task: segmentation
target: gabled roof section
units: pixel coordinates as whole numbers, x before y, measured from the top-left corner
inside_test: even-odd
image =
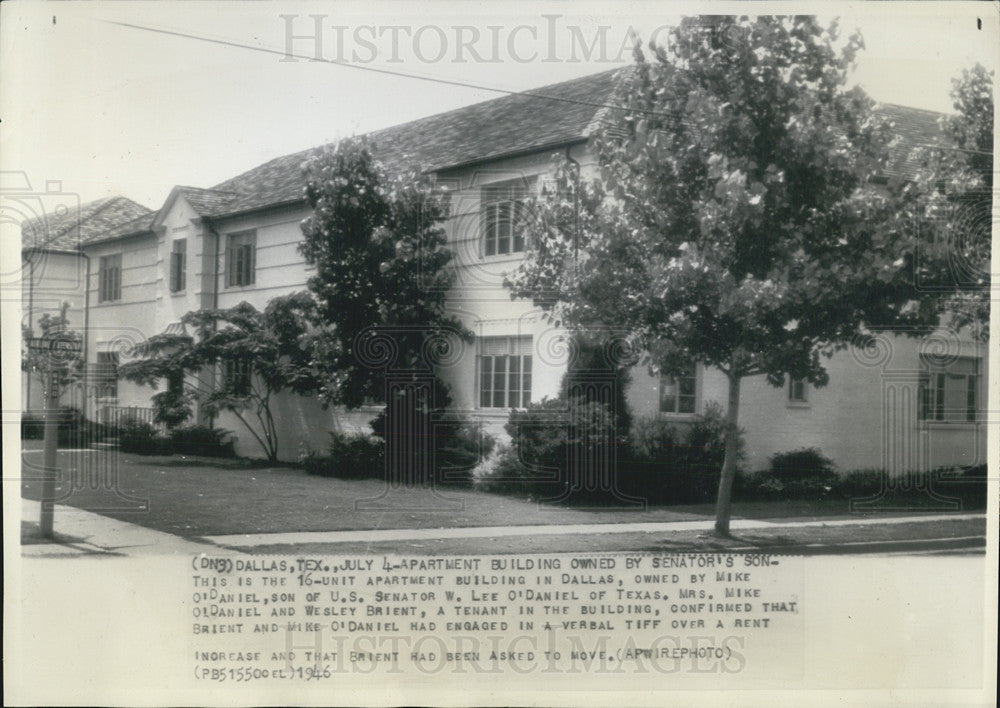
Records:
[[[188,204],[201,216],[209,216],[221,213],[228,213],[229,206],[237,202],[243,195],[235,192],[216,189],[201,188],[188,186],[174,186],[163,205],[158,211],[151,223],[152,228],[158,226],[178,197],[183,197]]]
[[[62,213],[45,214],[25,221],[21,224],[22,248],[28,249],[33,248],[68,251],[78,250],[81,245],[106,237],[108,233],[116,231],[123,225],[151,215],[150,209],[123,196],[113,196],[82,204],[76,209],[69,209]]]
[[[596,116],[612,97],[620,68],[528,91],[513,94],[373,132],[367,135],[377,156],[391,171],[414,165],[425,171],[433,171],[583,141],[588,138]],[[303,163],[324,148],[320,147],[277,158],[215,186],[213,191],[238,192],[241,197],[223,205],[211,215],[218,216],[304,200]]]
[[[942,113],[889,103],[883,103],[876,107],[875,112],[890,121],[893,127],[892,132],[900,138],[891,156],[886,175],[907,179],[912,179],[920,169],[920,149],[941,146],[949,146],[951,142],[942,130],[941,120],[947,116]]]

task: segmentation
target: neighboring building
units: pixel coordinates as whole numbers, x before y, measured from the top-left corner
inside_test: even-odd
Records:
[[[44,315],[56,316],[67,305],[67,318],[72,329],[83,332],[88,329],[89,306],[87,281],[96,264],[91,262],[83,246],[86,242],[102,236],[121,224],[151,213],[149,209],[122,196],[114,196],[75,206],[68,197],[59,209],[40,209],[41,213],[22,222],[22,257],[21,282],[24,317],[22,323],[35,336],[40,335],[39,321]],[[110,381],[102,381],[101,372],[90,366],[86,380],[79,385],[61,393],[62,404],[84,409],[98,386],[114,386]],[[44,405],[43,383],[38,375],[22,372],[22,411],[40,413]],[[84,361],[93,361],[86,348],[83,354]]]
[[[615,72],[606,72],[440,114],[369,134],[377,155],[390,169],[416,163],[451,189],[451,215],[446,226],[458,273],[449,297],[450,309],[475,333],[475,342],[461,351],[441,375],[450,383],[455,407],[484,422],[494,432],[500,432],[511,407],[556,395],[565,365],[560,336],[528,301],[511,301],[501,277],[521,260],[525,245],[509,218],[522,194],[539,189],[556,155],[575,159],[586,175],[596,164],[588,141],[606,114],[615,83]],[[310,273],[297,248],[302,237],[299,223],[311,213],[304,197],[302,165],[314,150],[275,159],[209,189],[176,187],[158,211],[137,213],[83,239],[78,251],[89,261],[87,363],[110,369],[122,361],[132,343],[176,325],[184,312],[205,307],[229,308],[244,300],[261,309],[273,297],[304,289]],[[743,381],[740,425],[745,431],[748,469],[761,468],[772,453],[817,446],[844,470],[885,466],[896,471],[985,461],[986,347],[957,334],[941,330],[926,340],[885,337],[885,352],[844,350],[829,361],[830,384],[821,390],[794,381],[777,390],[760,377]],[[700,367],[684,377],[666,379],[637,368],[627,397],[635,415],[662,416],[682,422],[703,411],[709,401],[725,402],[725,380],[720,372]],[[294,459],[302,448],[323,449],[330,429],[362,427],[376,409],[324,411],[314,398],[283,394],[277,403],[282,459]],[[905,176],[912,168],[907,147],[937,140],[937,114],[899,106],[884,106],[904,140],[891,169]],[[95,415],[108,406],[149,406],[151,391],[124,381],[95,393],[87,408]],[[237,433],[240,454],[259,455],[254,443],[231,416],[223,415],[216,423]],[[947,362],[919,356],[921,351],[933,352],[944,336],[947,341]]]

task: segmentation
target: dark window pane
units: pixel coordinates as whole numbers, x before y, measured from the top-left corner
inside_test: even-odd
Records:
[[[512,355],[509,359],[508,386],[508,398],[511,407],[516,407],[520,398],[520,378],[521,374],[520,367],[520,357]]]
[[[499,356],[495,358],[493,384],[494,391],[493,406],[499,408],[506,407],[505,385],[506,374],[507,356]]]
[[[485,241],[484,246],[485,255],[496,255],[496,241],[497,237],[496,228],[496,206],[491,204],[486,206],[483,220],[485,229],[484,234]]]
[[[510,252],[511,220],[511,202],[502,202],[498,204],[497,231],[497,254],[506,254]]]
[[[491,398],[492,364],[493,360],[492,357],[484,356],[481,362],[481,382],[480,407],[491,407]]]
[[[945,385],[946,378],[944,374],[937,374],[936,382],[935,420],[944,420],[944,407]]]

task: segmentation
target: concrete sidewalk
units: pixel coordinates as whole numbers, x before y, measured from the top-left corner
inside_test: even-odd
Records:
[[[218,554],[226,550],[211,544],[197,542],[173,535],[68,506],[56,505],[54,512],[54,530],[57,537],[53,542],[35,537],[21,546],[23,557],[131,556],[146,555],[195,555],[201,553]],[[40,513],[40,502],[22,498],[22,525],[26,522],[35,526],[35,533]]]
[[[194,540],[181,537],[66,506],[56,505],[54,527],[58,538],[55,542],[35,538],[22,545],[22,555],[28,557],[117,556],[181,554],[188,555],[251,552],[257,547],[295,546],[302,545],[330,545],[442,539],[476,539],[575,535],[638,534],[660,534],[711,531],[714,521],[710,518],[694,521],[553,525],[469,527],[422,529],[392,529],[223,535]],[[843,519],[817,519],[775,522],[734,518],[731,525],[732,531],[909,524],[982,519],[983,514],[924,514],[875,518]],[[40,510],[40,502],[22,499],[22,520],[37,523]]]

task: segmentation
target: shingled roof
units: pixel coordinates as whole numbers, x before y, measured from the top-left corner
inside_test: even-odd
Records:
[[[586,140],[595,117],[614,93],[616,69],[521,93],[513,94],[373,132],[367,135],[377,155],[390,170],[415,165],[427,172]],[[320,147],[277,158],[215,186],[213,190],[235,192],[241,195],[205,216],[216,216],[247,211],[267,206],[304,200],[302,164],[324,148]]]
[[[616,69],[521,93],[510,95],[367,134],[380,160],[391,170],[415,165],[426,171],[435,171],[587,140],[607,114],[622,69]],[[223,216],[284,204],[304,201],[303,164],[324,147],[318,147],[274,159],[205,191],[219,196],[201,208],[192,201],[192,206],[205,216]],[[880,104],[876,111],[891,121],[901,138],[890,161],[889,176],[912,177],[918,168],[915,149],[943,142],[939,123],[940,113],[893,104]]]
[[[945,116],[937,112],[894,104],[880,104],[876,109],[877,113],[891,122],[893,132],[900,138],[890,157],[889,166],[886,170],[886,175],[906,179],[913,178],[920,167],[920,156],[922,149],[945,145],[949,142],[942,130],[941,121]]]
[[[586,141],[607,115],[619,77],[628,68],[611,70],[544,87],[509,95],[366,134],[378,158],[391,170],[412,166],[431,172],[518,154],[524,154]],[[176,187],[172,193],[182,195],[197,213],[205,217],[218,218],[284,205],[304,203],[303,164],[327,146],[323,146],[273,159],[210,188]],[[79,242],[90,243],[150,232],[157,214],[123,197],[115,197],[81,206],[79,237],[75,241],[71,224],[25,224],[25,243],[44,243],[75,248]],[[890,161],[889,176],[912,177],[918,168],[916,150],[943,141],[939,121],[943,114],[894,104],[881,104],[876,111],[890,119],[901,138]]]
[[[47,213],[25,221],[21,224],[22,248],[28,249],[39,248],[51,250],[74,251],[85,243],[106,237],[109,233],[117,231],[121,226],[154,214],[150,209],[123,196],[112,196],[83,204],[61,212]]]

